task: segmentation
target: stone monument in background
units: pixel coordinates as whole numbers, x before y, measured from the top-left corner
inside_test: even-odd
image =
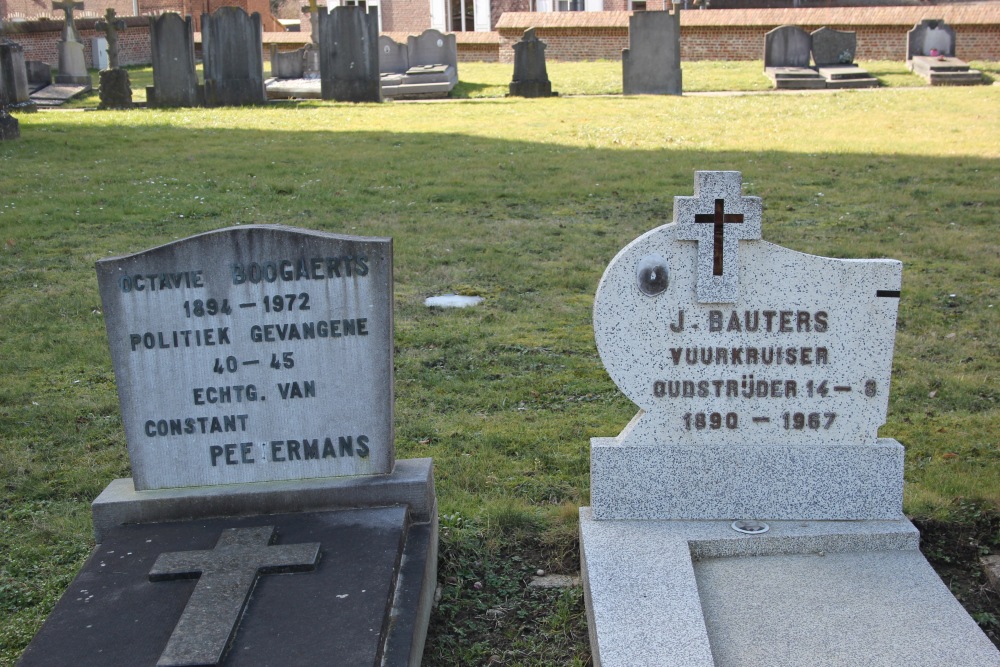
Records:
[[[154,86],[147,88],[147,102],[150,106],[163,107],[193,107],[202,105],[203,91],[199,85],[196,71],[192,21],[191,16],[183,17],[175,13],[165,13],[157,17],[149,17]]]
[[[126,21],[117,17],[114,8],[107,8],[105,18],[96,22],[94,29],[105,32],[107,43],[108,67],[100,72],[100,85],[99,89],[100,109],[128,109],[133,107],[132,96],[128,71],[120,67],[118,43],[118,33],[126,28]]]
[[[54,80],[58,84],[68,84],[78,86],[83,86],[87,91],[92,88],[91,78],[87,71],[82,40],[74,24],[73,13],[75,9],[83,9],[85,3],[72,0],[61,0],[52,3],[52,10],[62,10],[65,15],[61,38],[58,44],[58,53],[59,57],[58,72]]]
[[[395,459],[393,419],[393,256],[391,239],[355,237],[275,226],[246,225],[198,235],[132,255],[98,261],[97,272],[133,477],[112,481],[92,505],[96,549],[21,658],[20,667],[61,665],[88,666],[276,665],[306,667],[323,664],[408,666],[420,664],[436,579],[437,517],[431,459]]]
[[[319,42],[321,93],[322,99],[346,102],[381,102],[378,47],[378,8],[367,9],[356,6],[335,7],[330,13],[319,12]]]
[[[553,95],[551,83],[548,77],[545,58],[546,43],[537,38],[534,28],[528,28],[523,34],[522,39],[513,45],[514,57],[514,70],[512,80],[509,86],[509,94],[513,96],[533,98],[534,97],[547,97]]]
[[[244,106],[266,103],[266,96],[263,74],[262,34],[261,16],[256,12],[248,16],[242,8],[233,6],[223,6],[211,14],[202,14],[201,24],[203,39],[204,69],[204,101],[207,106]]]
[[[680,63],[680,7],[675,3],[673,11],[650,11],[634,12],[629,19],[629,48],[622,50],[623,78],[623,94],[628,95],[647,94],[682,95],[682,73]]]
[[[695,172],[694,196],[674,197],[673,223],[648,231],[621,250],[604,272],[595,299],[593,320],[598,351],[612,380],[641,409],[618,436],[591,439],[591,506],[581,508],[581,560],[594,665],[599,666],[713,667],[717,665],[817,665],[998,666],[1000,654],[918,551],[919,534],[902,512],[904,450],[900,443],[877,435],[886,418],[902,266],[898,261],[833,259],[801,253],[763,241],[761,199],[743,195],[740,172]]]
[[[967,63],[956,56],[956,32],[942,20],[926,20],[922,21],[907,33],[907,48],[906,61],[909,69],[926,80],[930,85],[977,85],[985,83],[981,71],[972,69]]]

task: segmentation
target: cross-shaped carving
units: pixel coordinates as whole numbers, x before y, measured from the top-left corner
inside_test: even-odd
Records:
[[[158,662],[156,667],[176,667],[194,665],[217,665],[222,659],[258,577],[263,574],[306,571],[314,569],[319,557],[320,543],[305,543],[289,545],[273,545],[274,526],[224,529],[213,550],[160,553],[149,574],[151,582],[195,577],[199,580]]]
[[[116,11],[112,8],[107,8],[105,18],[100,20],[95,23],[95,29],[100,30],[105,32],[108,43],[107,49],[109,60],[109,69],[115,69],[119,68],[118,48],[118,31],[126,29],[126,23],[124,19],[116,18]]]
[[[58,0],[52,2],[52,10],[63,10],[65,14],[62,32],[62,41],[66,42],[71,41],[83,42],[82,41],[74,25],[73,13],[75,9],[84,9],[84,3],[71,0]]]
[[[677,240],[697,241],[697,300],[703,303],[733,303],[737,301],[739,290],[739,263],[738,244],[740,240],[751,241],[761,239],[761,200],[757,197],[742,197],[742,173],[698,171],[695,175],[695,197],[675,197],[674,221],[677,225]]]

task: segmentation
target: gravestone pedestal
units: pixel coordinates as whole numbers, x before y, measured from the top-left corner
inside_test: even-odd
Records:
[[[762,202],[742,195],[739,172],[697,172],[694,197],[674,197],[674,223],[651,230],[624,248],[607,267],[595,298],[593,320],[598,351],[613,381],[641,410],[617,437],[591,439],[591,506],[580,510],[582,575],[595,665],[676,667],[756,665],[787,667],[806,665],[1000,665],[1000,654],[952,595],[918,551],[919,533],[902,514],[903,446],[876,435],[886,416],[901,271],[901,263],[890,260],[842,260],[803,254],[762,241]]]
[[[60,41],[58,45],[58,58],[59,62],[58,73],[55,77],[55,83],[60,84],[83,86],[89,91],[92,87],[92,81],[87,69],[84,54],[84,47],[81,43],[74,41]]]
[[[0,109],[0,141],[13,140],[20,138],[19,125],[18,121],[4,109]]]
[[[132,93],[128,71],[120,68],[102,70],[100,73],[99,102],[99,109],[133,109]]]

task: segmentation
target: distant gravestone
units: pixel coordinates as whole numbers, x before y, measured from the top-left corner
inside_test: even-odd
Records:
[[[118,41],[118,33],[126,28],[126,22],[122,19],[116,18],[116,11],[112,8],[107,8],[104,19],[95,22],[95,29],[105,32],[107,42],[108,68],[101,71],[99,94],[100,100],[99,109],[127,109],[133,107],[131,86],[128,71],[120,68]]]
[[[784,25],[769,31],[765,36],[764,57],[765,75],[773,81],[776,88],[789,89],[803,89],[826,88],[826,82],[818,72],[810,67],[811,35],[798,26]]]
[[[634,12],[629,19],[629,48],[622,51],[623,71],[623,91],[624,95],[650,94],[682,95],[682,73],[680,63],[680,9],[676,4],[674,11],[652,11]]]
[[[311,45],[287,52],[280,51],[277,45],[272,44],[270,52],[271,76],[281,79],[300,79],[304,77],[306,64],[306,53],[312,50]]]
[[[762,199],[743,195],[740,172],[695,172],[694,196],[674,197],[673,222],[647,232],[624,247],[608,265],[595,295],[593,319],[597,349],[612,380],[640,409],[617,437],[591,439],[591,507],[580,508],[581,558],[592,650],[602,667],[753,665],[996,665],[1000,655],[919,553],[918,533],[902,513],[904,452],[898,441],[877,436],[887,411],[901,273],[898,261],[834,259],[796,252],[764,241]]]
[[[534,28],[528,28],[524,33],[521,40],[513,45],[514,55],[514,71],[512,81],[509,85],[510,96],[526,97],[530,98],[552,96],[551,82],[548,78],[545,57],[546,44],[537,38]]]
[[[82,41],[74,23],[73,15],[74,9],[83,9],[85,3],[72,0],[64,0],[52,3],[52,10],[62,10],[65,14],[61,38],[58,44],[58,52],[59,56],[58,73],[55,78],[55,83],[82,86],[89,91],[92,86],[91,78],[87,71]]]
[[[427,29],[419,35],[411,35],[407,37],[408,60],[411,68],[420,66],[437,65],[443,65],[458,68],[456,36],[452,33],[446,35],[435,29]]]
[[[336,7],[328,13],[319,13],[320,74],[322,99],[350,102],[381,102],[378,47],[378,9],[373,7],[367,10],[361,6]]]
[[[33,92],[52,83],[52,69],[49,63],[36,60],[27,60],[25,63],[29,89]]]
[[[385,35],[380,35],[378,40],[379,48],[379,64],[380,74],[392,74],[403,75],[409,68],[409,59],[407,45],[399,43],[394,40],[390,37]]]
[[[880,83],[866,71],[854,63],[857,44],[856,32],[848,31],[839,31],[827,27],[823,27],[810,34],[812,54],[816,69],[826,82],[826,88],[850,88],[877,87]]]
[[[204,60],[204,99],[206,106],[242,106],[266,103],[263,73],[262,30],[260,13],[248,15],[241,7],[223,6],[210,15],[204,13],[201,20]]]
[[[98,261],[97,273],[134,478],[114,480],[92,504],[96,549],[21,658],[20,667],[129,665],[140,667],[308,665],[326,664],[407,666],[419,664],[436,581],[437,520],[431,460],[395,460],[393,429],[393,277],[391,239],[355,237],[274,226],[247,225],[206,233],[132,255]]]
[[[971,69],[967,63],[956,57],[956,34],[954,29],[941,20],[923,20],[907,33],[907,67],[932,85],[976,85],[984,83],[981,71]]]
[[[0,35],[0,109],[29,111],[33,110],[34,106],[29,97],[30,93],[26,66],[22,47]]]
[[[201,96],[195,64],[193,32],[191,17],[182,18],[179,14],[170,12],[149,19],[154,86],[147,88],[147,100],[152,106],[163,107],[192,107],[201,105]]]

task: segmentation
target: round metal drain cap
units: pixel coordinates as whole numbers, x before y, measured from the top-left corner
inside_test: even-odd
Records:
[[[763,522],[750,520],[739,520],[734,522],[730,525],[735,531],[746,534],[763,534],[769,530],[769,525]]]

